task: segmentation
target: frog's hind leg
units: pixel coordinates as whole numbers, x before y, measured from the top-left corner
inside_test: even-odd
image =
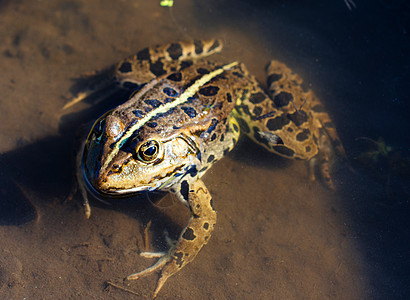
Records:
[[[293,126],[294,132],[298,134],[294,136],[295,149],[303,150],[302,143],[312,142],[303,149],[316,147],[318,149],[314,152],[310,151],[310,155],[303,158],[309,160],[310,172],[311,181],[315,179],[315,166],[317,166],[322,179],[325,185],[334,191],[334,184],[330,175],[330,166],[335,154],[346,161],[346,156],[345,151],[335,128],[329,115],[325,110],[322,104],[315,94],[305,86],[301,77],[290,69],[284,63],[272,60],[267,66],[268,84],[269,93],[280,110],[285,112],[290,116],[296,116],[291,118],[290,122]],[[305,122],[302,122],[303,117],[305,117]],[[310,134],[303,135],[308,132]]]
[[[317,108],[313,107],[312,109],[314,114],[316,114],[316,118],[320,121],[322,127],[320,128],[319,133],[319,147],[320,151],[317,158],[319,171],[322,180],[328,188],[332,190],[336,190],[331,174],[331,170],[336,160],[340,159],[349,170],[354,172],[352,168],[348,162],[345,150],[329,115],[325,112],[320,110],[318,112],[313,111]]]
[[[251,139],[265,148],[270,151],[284,157],[294,159],[309,159],[316,155],[318,151],[314,136],[315,132],[310,130],[311,126],[309,116],[306,112],[302,110],[303,104],[307,99],[301,88],[295,78],[288,79],[279,73],[277,74],[268,68],[268,83],[273,85],[276,81],[277,87],[270,89],[270,96],[266,93],[253,76],[247,75],[250,83],[248,87],[241,90],[237,96],[238,102],[235,108],[235,117],[243,130]]]
[[[188,222],[187,226],[183,230],[175,244],[169,250],[165,255],[161,256],[157,262],[152,266],[143,271],[128,276],[127,280],[135,280],[159,270],[162,270],[153,295],[154,299],[168,278],[177,272],[194,259],[200,250],[208,241],[216,223],[216,212],[212,206],[212,199],[209,192],[202,181],[196,178],[191,178],[191,175],[186,175],[176,187],[172,187],[172,190],[183,203],[187,203],[192,215]]]

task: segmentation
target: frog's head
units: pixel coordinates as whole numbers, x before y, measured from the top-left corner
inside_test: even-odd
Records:
[[[168,128],[153,128],[145,125],[136,130],[131,129],[130,122],[125,122],[122,115],[112,111],[101,117],[96,121],[89,134],[83,151],[82,164],[84,175],[90,189],[101,194],[122,195],[142,191],[159,189],[171,186],[182,175],[186,173],[191,166],[198,163],[199,150],[197,141],[195,136],[191,137],[183,129],[175,130]]]

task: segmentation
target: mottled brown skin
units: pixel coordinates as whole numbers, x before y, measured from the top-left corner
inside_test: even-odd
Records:
[[[239,100],[236,110],[236,117],[242,128],[251,139],[260,144],[268,150],[284,157],[300,159],[311,160],[311,179],[314,180],[314,165],[317,164],[322,178],[329,188],[334,189],[334,185],[331,178],[329,168],[329,160],[335,150],[338,156],[345,158],[346,154],[330,117],[312,90],[308,90],[303,87],[303,80],[283,63],[272,60],[267,67],[268,94],[258,91],[258,96],[253,99],[248,97],[243,101]]]
[[[172,193],[190,209],[192,215],[177,241],[171,245],[167,253],[141,253],[149,257],[159,257],[157,263],[142,272],[130,275],[127,279],[136,279],[161,269],[161,274],[154,292],[155,297],[167,279],[192,260],[209,239],[216,222],[216,215],[209,192],[200,178],[211,166],[234,147],[239,137],[240,129],[256,142],[270,151],[289,158],[309,159],[314,163],[319,157],[322,175],[329,187],[333,186],[329,173],[328,160],[334,144],[338,153],[344,155],[343,148],[328,115],[321,108],[321,104],[312,91],[302,90],[302,80],[281,62],[271,61],[267,69],[269,90],[265,91],[241,63],[235,62],[224,66],[206,61],[193,61],[221,50],[222,44],[217,40],[170,44],[144,49],[105,72],[108,82],[101,82],[100,89],[116,84],[117,88],[129,89],[135,93],[128,101],[102,116],[94,125],[78,157],[77,177],[88,209],[86,188],[94,192],[111,195],[128,194],[140,191],[162,190]],[[87,97],[87,92],[80,97]]]

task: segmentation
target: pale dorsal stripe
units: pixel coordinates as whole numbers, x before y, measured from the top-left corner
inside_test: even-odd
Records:
[[[148,113],[141,119],[127,130],[123,136],[117,141],[114,147],[108,156],[104,164],[101,169],[101,172],[103,172],[118,152],[121,147],[125,142],[134,132],[138,130],[148,122],[154,117],[159,114],[168,112],[171,109],[183,103],[187,102],[188,98],[193,96],[202,86],[226,70],[228,70],[238,64],[238,62],[233,62],[211,72],[203,76],[196,81],[189,87],[178,97],[173,101],[165,104],[153,110]]]

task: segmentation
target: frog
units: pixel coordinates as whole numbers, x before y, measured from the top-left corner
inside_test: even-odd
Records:
[[[65,106],[68,107],[96,93],[114,89],[128,90],[131,96],[118,106],[102,115],[92,126],[77,155],[77,180],[81,191],[87,218],[92,213],[88,200],[89,193],[106,197],[130,197],[138,193],[160,191],[171,193],[190,210],[190,217],[176,241],[169,242],[169,249],[165,252],[142,252],[141,256],[159,258],[151,267],[125,277],[129,280],[136,280],[155,272],[160,274],[153,292],[154,299],[167,280],[195,258],[203,246],[208,242],[215,227],[217,216],[210,193],[202,179],[207,170],[236,146],[241,132],[268,151],[286,158],[306,160],[314,168],[319,168],[323,182],[333,189],[333,182],[330,174],[329,159],[333,152],[345,157],[342,144],[330,117],[313,91],[304,87],[302,78],[283,63],[275,60],[270,61],[266,69],[267,77],[267,87],[262,86],[242,62],[236,61],[227,63],[211,62],[207,57],[222,50],[222,40],[212,39],[173,43],[145,48],[98,74],[95,78],[104,78],[97,86],[82,93]],[[311,172],[310,177],[314,181],[316,172]]]

